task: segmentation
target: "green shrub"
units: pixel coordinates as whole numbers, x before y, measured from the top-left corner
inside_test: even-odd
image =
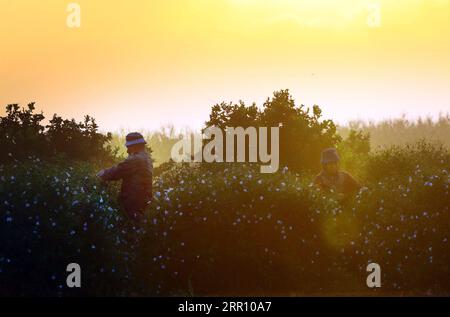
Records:
[[[34,104],[23,110],[16,105],[7,106],[7,116],[0,118],[1,137],[0,174],[0,295],[78,296],[135,295],[268,295],[335,294],[429,294],[446,295],[450,294],[449,272],[450,254],[449,177],[450,155],[445,147],[424,142],[370,152],[369,135],[354,130],[342,143],[332,121],[322,121],[319,107],[313,107],[312,115],[303,106],[296,107],[288,91],[280,91],[267,100],[262,111],[253,106],[224,104],[213,107],[208,126],[281,126],[280,154],[283,166],[276,174],[261,174],[256,164],[178,164],[171,162],[163,164],[154,171],[154,200],[149,210],[146,224],[138,228],[123,217],[116,203],[118,184],[105,186],[93,178],[99,162],[117,158],[107,145],[112,137],[98,133],[95,121],[88,116],[82,124],[54,116],[49,125],[42,126],[43,114],[34,114]],[[320,150],[337,143],[341,152],[343,167],[360,175],[365,187],[354,197],[341,204],[336,193],[323,193],[310,184],[309,170],[318,169]],[[382,269],[382,290],[369,290],[366,285],[366,265],[371,262],[379,263]],[[82,289],[66,288],[67,265],[74,262],[82,266]]]
[[[449,179],[447,170],[435,170],[430,175],[420,171],[411,177],[399,178],[386,177],[381,181],[369,184],[353,199],[344,206],[339,205],[333,194],[326,195],[309,186],[307,180],[286,170],[274,175],[261,175],[251,165],[231,165],[199,166],[181,165],[165,171],[157,180],[155,186],[156,195],[147,236],[144,240],[145,250],[140,256],[140,264],[147,269],[139,275],[148,277],[148,283],[158,285],[162,294],[239,295],[258,294],[365,294],[369,292],[365,283],[367,275],[366,267],[369,262],[379,263],[383,271],[383,294],[448,294],[450,287],[447,279],[449,258]]]
[[[353,173],[359,174],[363,169],[368,159],[369,154],[371,149],[370,142],[370,135],[361,131],[351,130],[348,136],[338,144],[337,148],[339,152],[341,159],[341,164],[342,168]]]
[[[44,126],[42,122],[45,118],[43,114],[34,113],[35,109],[35,103],[30,103],[27,108],[21,108],[16,104],[11,104],[6,107],[6,117],[0,117],[0,146],[2,150],[0,153],[0,162],[11,162],[26,159],[31,156],[37,156],[45,160],[52,160],[63,157],[68,160],[111,162],[115,159],[115,151],[112,150],[108,143],[111,139],[111,134],[104,135],[98,132],[98,127],[94,119],[90,116],[86,116],[83,122],[77,122],[73,119],[71,120],[63,119],[55,114],[48,124]]]
[[[93,173],[92,167],[85,164],[70,166],[65,163],[53,164],[45,164],[38,157],[15,165],[0,166],[1,173],[0,186],[0,237],[2,244],[0,251],[0,295],[31,296],[53,296],[57,295],[74,296],[83,295],[100,296],[129,294],[132,290],[130,285],[138,286],[131,281],[133,277],[130,267],[133,256],[133,240],[121,214],[110,191],[87,176]],[[80,264],[82,269],[82,289],[70,289],[66,287],[67,265],[73,262]]]
[[[423,140],[416,143],[403,146],[394,146],[387,149],[382,149],[370,154],[363,169],[366,179],[370,182],[375,182],[387,177],[392,177],[403,178],[407,176],[412,176],[417,173],[423,173],[431,175],[436,171],[440,171],[449,168],[450,164],[450,154],[447,149],[440,145],[426,142]]]
[[[311,110],[303,105],[297,106],[294,100],[288,90],[275,91],[272,98],[268,98],[260,111],[255,104],[247,106],[241,101],[239,104],[225,103],[218,104],[212,107],[211,111],[210,118],[205,124],[206,127],[214,126],[224,129],[227,127],[279,127],[280,139],[279,154],[281,166],[286,166],[295,171],[308,171],[320,169],[320,153],[325,148],[335,146],[341,139],[337,133],[335,124],[330,120],[323,120],[320,106],[314,105]]]

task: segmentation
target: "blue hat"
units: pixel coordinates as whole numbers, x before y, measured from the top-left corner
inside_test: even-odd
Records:
[[[321,163],[323,164],[326,164],[335,162],[339,162],[340,160],[339,154],[335,148],[328,148],[322,151],[321,159]]]
[[[131,133],[129,133],[126,137],[126,147],[127,147],[138,144],[146,144],[146,142],[142,134],[135,132]]]

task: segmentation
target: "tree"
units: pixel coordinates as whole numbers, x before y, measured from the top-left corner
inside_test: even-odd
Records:
[[[70,160],[86,160],[109,161],[114,159],[115,153],[108,144],[112,137],[110,133],[105,135],[98,132],[98,126],[92,117],[86,115],[83,122],[77,122],[73,119],[69,120],[61,118],[55,114],[48,125],[44,126],[42,122],[45,118],[42,113],[34,113],[35,109],[35,104],[31,103],[25,108],[20,108],[18,104],[13,104],[6,106],[6,117],[0,117],[0,146],[2,149],[0,156],[0,162],[12,160],[21,160],[30,156],[37,156],[43,159],[52,159],[56,157],[63,157]]]
[[[249,108],[241,100],[238,104],[226,103],[216,104],[211,108],[210,120],[205,123],[205,127],[217,126],[223,129],[226,127],[236,127],[240,126],[245,128],[250,126],[259,127],[280,127],[280,162],[282,166],[287,166],[296,171],[318,169],[320,165],[320,154],[323,149],[328,147],[335,146],[340,140],[333,121],[321,119],[322,114],[319,106],[315,105],[310,109],[305,107],[304,105],[296,106],[295,102],[288,90],[275,91],[272,98],[268,98],[260,111],[254,102]]]

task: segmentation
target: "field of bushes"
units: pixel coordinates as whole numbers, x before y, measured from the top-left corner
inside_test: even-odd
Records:
[[[111,151],[101,152],[101,159],[84,152],[82,147],[68,159],[64,149],[53,150],[50,140],[70,134],[95,145],[109,143],[111,136],[103,138],[91,124],[59,121],[59,129],[17,129],[24,126],[24,121],[16,117],[27,118],[25,126],[40,126],[40,121],[29,112],[27,117],[17,107],[15,116],[11,107],[10,116],[3,117],[0,126],[4,132],[0,142],[4,148],[19,138],[24,142],[32,135],[49,148],[40,153],[18,151],[11,145],[0,162],[0,295],[79,296],[270,295],[450,295],[450,201],[449,188],[450,154],[446,146],[424,141],[370,151],[370,139],[362,132],[351,132],[345,139],[334,138],[335,129],[329,122],[324,127],[330,129],[325,143],[335,141],[342,154],[343,166],[354,174],[364,186],[357,195],[342,204],[335,193],[323,193],[311,184],[314,174],[318,172],[314,165],[301,168],[288,162],[275,174],[260,174],[259,165],[243,164],[177,164],[170,162],[159,165],[154,172],[153,201],[147,212],[146,223],[138,227],[123,216],[116,201],[118,186],[100,183],[94,176],[97,170],[120,159]],[[369,290],[366,285],[366,265],[372,262],[380,264],[382,271],[382,288]],[[66,286],[66,265],[73,262],[80,264],[82,269],[82,288],[71,289]],[[320,116],[310,115],[309,123],[313,128]],[[269,120],[268,111],[256,120]],[[304,166],[314,161],[304,158]],[[233,110],[248,111],[238,107]]]

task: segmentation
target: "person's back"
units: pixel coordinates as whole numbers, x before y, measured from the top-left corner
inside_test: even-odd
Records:
[[[143,218],[145,209],[152,198],[152,181],[153,165],[150,157],[145,150],[145,142],[142,136],[137,133],[132,133],[127,136],[127,147],[129,155],[127,159],[115,166],[98,173],[98,176],[104,181],[122,180],[121,189],[119,200],[121,206],[131,219],[139,221]]]
[[[128,215],[134,219],[142,216],[145,208],[152,197],[152,163],[148,154],[144,150],[136,153],[131,154],[123,163],[124,168],[120,196],[119,198],[121,205]]]

